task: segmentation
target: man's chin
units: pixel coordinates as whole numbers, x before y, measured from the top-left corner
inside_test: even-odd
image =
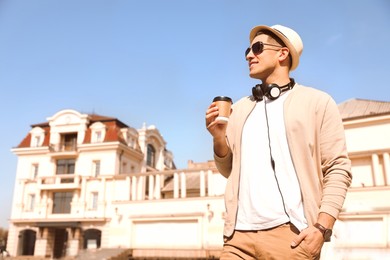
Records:
[[[259,74],[253,73],[249,73],[249,77],[255,79],[261,79],[261,76]]]

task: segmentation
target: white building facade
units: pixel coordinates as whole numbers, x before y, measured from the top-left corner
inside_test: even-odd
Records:
[[[386,102],[358,99],[352,99],[340,104],[339,109],[343,119],[346,137],[348,153],[352,163],[352,169],[353,179],[342,211],[335,227],[335,234],[330,245],[333,249],[329,250],[328,259],[390,259],[390,133],[390,102]]]
[[[135,129],[114,118],[85,114],[72,110],[63,110],[48,118],[46,123],[33,125],[26,137],[13,151],[18,158],[13,204],[10,222],[7,249],[12,256],[31,255],[53,258],[77,255],[84,251],[108,248],[122,248],[134,257],[163,257],[213,259],[218,258],[223,242],[224,206],[223,195],[226,181],[218,172],[213,162],[197,163],[189,162],[187,169],[175,169],[172,152],[166,150],[166,143],[157,129],[153,126]],[[343,117],[349,154],[352,162],[353,181],[342,212],[334,230],[333,240],[324,247],[321,259],[390,259],[390,102],[379,102],[363,100],[352,100],[338,105]]]
[[[189,169],[179,171],[175,169],[172,153],[166,149],[166,143],[155,126],[145,127],[137,130],[114,118],[95,115],[82,114],[73,110],[63,110],[48,118],[48,122],[34,125],[26,137],[13,151],[18,157],[13,203],[10,221],[7,249],[11,256],[30,255],[57,258],[65,256],[76,256],[82,250],[102,248],[130,248],[142,253],[146,249],[161,250],[160,255],[167,247],[194,251],[196,255],[206,254],[205,248],[221,246],[214,245],[207,234],[215,232],[220,234],[219,222],[212,227],[211,208],[217,208],[222,211],[221,189],[211,185],[222,179],[213,167],[207,165],[203,168]]]

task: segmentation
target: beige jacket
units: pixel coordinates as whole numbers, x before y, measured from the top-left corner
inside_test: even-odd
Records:
[[[344,202],[347,190],[352,180],[351,169],[351,164],[347,154],[344,130],[340,114],[337,105],[329,95],[321,91],[296,84],[285,101],[284,105],[285,123],[288,143],[293,163],[299,180],[303,202],[305,216],[309,225],[313,225],[317,220],[318,212],[324,212],[337,218]],[[248,116],[256,104],[252,97],[244,97],[232,106],[233,110],[227,127],[226,136],[228,145],[230,149],[228,155],[222,158],[214,155],[215,162],[221,174],[228,179],[225,194],[225,205],[227,213],[225,221],[224,235],[230,237],[234,231],[238,206],[241,154],[241,137],[244,124]]]

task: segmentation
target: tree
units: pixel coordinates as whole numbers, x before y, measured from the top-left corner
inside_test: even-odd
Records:
[[[8,233],[8,230],[5,229],[0,227],[0,248],[1,252],[5,250],[6,249]]]

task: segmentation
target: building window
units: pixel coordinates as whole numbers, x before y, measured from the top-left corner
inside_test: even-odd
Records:
[[[101,131],[97,131],[95,132],[96,138],[96,142],[100,143],[101,141],[102,143],[102,132]]]
[[[98,206],[98,192],[92,192],[91,195],[91,210],[97,210]]]
[[[27,207],[27,211],[31,211],[30,212],[34,211],[35,203],[35,194],[29,194],[28,196]]]
[[[127,167],[128,169],[128,167],[126,162],[123,162],[121,168],[121,172],[120,173],[124,174],[128,173]]]
[[[34,127],[30,132],[31,136],[30,145],[32,147],[40,147],[42,146],[45,134],[44,130],[42,128],[38,127]]]
[[[91,143],[102,143],[104,140],[106,133],[106,127],[103,123],[99,122],[95,122],[90,126],[91,132]]]
[[[93,161],[93,176],[96,177],[100,175],[100,168],[101,164],[100,160],[97,160]]]
[[[156,152],[155,148],[150,144],[148,144],[147,147],[147,166],[149,166],[155,168]]]
[[[75,159],[59,159],[61,160],[57,160],[57,168],[56,173],[57,175],[70,174],[74,174],[75,172]]]
[[[38,176],[39,168],[39,164],[32,164],[32,171],[31,175],[32,179],[36,179]]]
[[[131,138],[129,144],[130,147],[135,149],[136,147],[135,143],[136,145],[134,138]]]
[[[32,147],[39,147],[40,145],[40,136],[34,136],[32,144]]]
[[[171,168],[171,166],[172,164],[170,159],[169,158],[165,158],[164,161],[164,165],[170,168]]]
[[[71,203],[73,195],[73,193],[71,192],[55,192],[53,195],[53,209],[52,213],[55,214],[69,214],[71,211]]]
[[[61,136],[61,151],[75,151],[77,146],[77,133],[72,133],[70,134],[65,134]]]

